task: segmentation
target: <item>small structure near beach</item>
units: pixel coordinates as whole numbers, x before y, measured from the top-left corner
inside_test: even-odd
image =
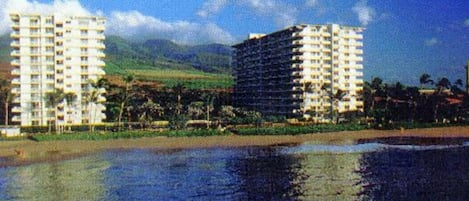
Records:
[[[0,127],[0,132],[1,136],[8,137],[16,137],[21,135],[20,128],[18,127]]]

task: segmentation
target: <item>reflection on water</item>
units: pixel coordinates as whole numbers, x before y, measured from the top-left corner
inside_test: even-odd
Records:
[[[18,167],[0,168],[0,200],[469,200],[469,176],[469,150],[468,143],[462,142],[439,145],[434,143],[423,146],[419,144],[391,143],[384,140],[355,145],[313,145],[262,147],[162,150],[140,149],[103,152],[99,154],[61,162],[37,164]]]
[[[91,200],[99,200],[106,197],[105,187],[101,185],[104,178],[103,170],[108,167],[108,162],[95,157],[87,157],[74,160],[56,163],[46,163],[20,167],[4,168],[0,168],[0,200]]]

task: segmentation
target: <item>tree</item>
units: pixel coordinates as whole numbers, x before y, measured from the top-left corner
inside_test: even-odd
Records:
[[[444,89],[450,89],[451,85],[451,82],[445,77],[441,78],[440,78],[438,82],[436,84],[437,89],[437,93],[440,94],[442,93]]]
[[[4,117],[4,122],[5,126],[8,126],[9,120],[9,104],[11,101],[12,97],[10,83],[8,80],[2,80],[4,79],[0,80],[0,94],[1,102],[3,102],[5,116]]]
[[[233,106],[223,105],[220,110],[219,112],[220,112],[219,116],[220,116],[222,121],[226,123],[230,121],[231,120],[236,117],[235,108]]]
[[[182,102],[181,104],[182,98],[182,94],[183,94],[185,90],[185,86],[181,83],[177,83],[176,85],[172,87],[173,94],[174,93],[175,93],[177,97],[177,102],[176,111],[178,112],[175,112],[179,115],[181,114],[182,106]]]
[[[432,84],[433,86],[434,82],[432,79],[430,79],[431,76],[429,74],[425,73],[421,75],[419,80],[421,85],[420,89],[421,88],[422,89],[424,85],[428,84]]]
[[[191,103],[187,106],[187,112],[190,118],[193,119],[198,119],[205,113],[204,108],[204,102],[200,101],[196,101]]]
[[[122,128],[122,118],[125,108],[132,96],[132,83],[134,80],[134,79],[133,75],[127,75],[123,77],[122,78],[122,79],[124,83],[124,90],[121,92],[120,97],[120,102],[118,120],[118,125],[120,131]]]
[[[51,133],[52,129],[52,121],[56,120],[55,121],[56,131],[58,131],[57,113],[56,110],[59,104],[63,102],[64,98],[64,93],[62,89],[56,89],[52,92],[47,92],[44,97],[46,106],[47,107],[49,108],[48,117],[49,115],[48,123],[49,129],[49,133]]]
[[[215,97],[214,95],[210,93],[205,93],[207,94],[203,94],[202,97],[204,101],[206,117],[207,125],[207,129],[210,128],[210,112],[213,111],[214,107],[213,108]]]
[[[147,101],[138,107],[139,111],[140,111],[139,120],[143,125],[142,126],[143,129],[145,126],[146,125],[150,125],[152,121],[159,117],[163,114],[163,107],[161,107],[158,103],[154,103],[151,99],[147,99]]]
[[[452,93],[460,94],[464,92],[463,91],[460,87],[464,86],[463,85],[463,81],[461,79],[457,79],[453,85],[452,84],[451,89]]]
[[[88,83],[88,87],[86,92],[86,96],[82,96],[82,102],[83,100],[84,104],[88,106],[88,113],[89,117],[88,118],[89,130],[90,132],[94,132],[94,127],[96,111],[96,105],[101,102],[101,95],[104,93],[105,89],[108,85],[108,81],[103,78],[101,78],[97,80],[89,80]]]
[[[72,105],[76,102],[77,98],[77,95],[73,92],[68,92],[64,94],[64,98],[66,102],[67,106],[69,110],[74,106]],[[71,119],[72,118],[70,114],[69,119]],[[69,130],[71,130],[71,127],[69,127]],[[68,124],[66,121],[66,125]],[[73,109],[74,111],[74,108]]]

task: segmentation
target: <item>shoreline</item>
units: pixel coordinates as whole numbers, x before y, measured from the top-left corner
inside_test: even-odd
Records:
[[[469,126],[458,126],[454,127],[428,128],[419,129],[399,130],[370,130],[333,132],[298,135],[263,135],[241,136],[236,135],[220,136],[192,137],[160,137],[129,139],[123,139],[90,141],[82,140],[58,141],[35,142],[30,140],[8,141],[0,141],[0,167],[17,166],[41,162],[50,162],[64,160],[95,153],[106,150],[119,149],[149,148],[162,149],[186,149],[195,148],[228,147],[262,146],[291,145],[306,143],[321,144],[355,144],[360,140],[366,140],[382,138],[403,137],[442,138],[469,138]]]

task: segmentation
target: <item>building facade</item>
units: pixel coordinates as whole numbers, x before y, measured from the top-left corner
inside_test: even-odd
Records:
[[[234,92],[234,104],[238,107],[243,107],[259,111],[265,115],[278,115],[290,117],[301,117],[312,118],[319,121],[330,120],[333,114],[363,110],[363,101],[362,97],[363,85],[363,28],[343,26],[334,24],[326,25],[299,25],[291,27],[269,34],[250,34],[248,39],[239,44],[233,46],[235,50],[233,59],[235,83]]]
[[[12,82],[13,105],[12,110],[13,115],[12,122],[23,126],[70,125],[93,124],[100,123],[105,117],[103,112],[105,108],[101,103],[105,101],[103,96],[104,90],[93,83],[104,76],[104,39],[105,19],[101,17],[76,17],[64,16],[56,14],[49,15],[12,14],[10,16],[13,23],[11,35],[12,43],[11,64],[13,68],[12,73],[13,77]],[[73,98],[61,99],[55,105],[49,95],[53,93],[64,98],[64,94],[73,94]]]

